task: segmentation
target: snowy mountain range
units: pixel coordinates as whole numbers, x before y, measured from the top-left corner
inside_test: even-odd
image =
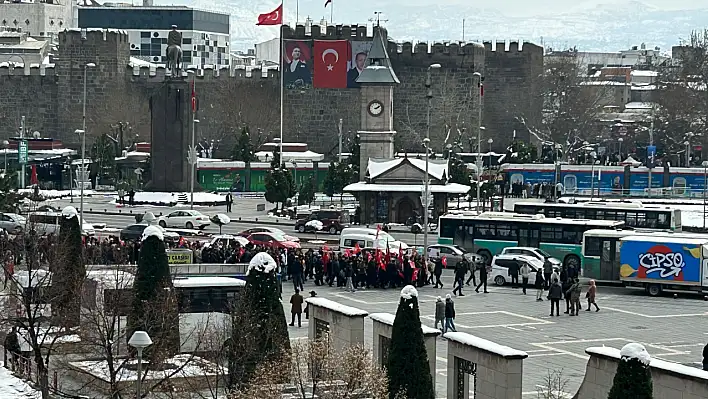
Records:
[[[575,47],[582,51],[619,51],[644,43],[650,48],[658,47],[668,52],[672,46],[688,38],[693,30],[701,30],[708,26],[708,9],[667,10],[633,0],[620,0],[610,4],[564,8],[560,11],[545,10],[532,13],[521,13],[516,10],[502,12],[464,2],[453,4],[448,1],[421,0],[417,1],[393,0],[383,2],[372,0],[344,1],[333,0],[335,24],[365,23],[374,17],[374,11],[381,11],[390,37],[397,41],[446,41],[463,39],[463,18],[465,22],[464,37],[467,41],[498,40],[525,40],[556,49]],[[272,0],[257,2],[250,0],[171,0],[181,5],[229,13],[231,17],[231,34],[233,49],[252,48],[254,44],[277,36],[277,28],[256,26],[257,15],[273,10],[281,2]],[[324,18],[330,20],[330,8],[324,8],[324,0],[300,0],[298,21],[303,22],[308,16],[317,22]],[[296,0],[285,0],[285,23],[295,20]]]

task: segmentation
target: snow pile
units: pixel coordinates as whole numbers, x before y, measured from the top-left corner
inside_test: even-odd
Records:
[[[79,214],[75,207],[71,206],[66,206],[68,207],[63,208],[62,213],[61,211],[63,217],[67,219],[72,219],[70,218],[78,217]]]
[[[306,303],[328,309],[334,312],[343,314],[350,317],[357,317],[361,316],[365,317],[369,314],[367,311],[360,309],[340,304],[340,303],[325,298],[317,297],[309,297],[305,299]]]
[[[158,226],[147,226],[143,232],[141,241],[145,241],[147,238],[152,236],[156,237],[161,241],[165,240],[164,239],[164,234],[162,229]]]
[[[651,358],[644,346],[638,343],[628,343],[620,350],[620,355],[623,360],[636,359],[643,363],[645,365],[649,365]]]
[[[412,299],[414,297],[418,298],[418,293],[414,286],[410,285],[407,285],[402,289],[400,294],[401,298],[408,300]]]
[[[4,367],[0,367],[0,397],[7,398],[37,399],[41,398],[41,393],[33,388],[21,379],[14,376],[9,370]]]
[[[275,261],[268,253],[264,252],[259,252],[252,258],[249,264],[248,270],[246,274],[247,276],[254,269],[261,272],[266,273],[270,273],[276,270],[277,265]]]
[[[143,370],[146,374],[143,380],[148,381],[155,382],[172,377],[176,379],[183,378],[202,378],[214,376],[224,373],[228,373],[228,369],[222,366],[212,363],[205,359],[186,354],[180,354],[165,360],[165,362],[172,366],[163,370]],[[110,381],[110,374],[107,361],[103,360],[88,360],[86,361],[69,362],[70,366],[96,378],[106,381]],[[121,367],[116,376],[117,381],[121,382],[132,381],[136,381],[138,377],[136,367]],[[138,360],[135,359],[131,359],[126,363],[135,366]],[[143,364],[147,363],[143,358]],[[16,396],[11,396],[8,398],[13,398]],[[8,396],[2,396],[4,399]]]
[[[227,215],[223,214],[218,214],[214,216],[215,218],[220,224],[225,225],[229,223],[230,223],[231,220]]]
[[[306,223],[306,226],[311,227],[318,231],[322,230],[323,228],[324,227],[322,222],[318,220],[311,220]]]
[[[156,219],[156,218],[153,212],[146,212],[142,220],[148,224],[149,225],[153,224]]]
[[[80,188],[76,188],[72,190],[39,190],[39,195],[46,199],[56,199],[73,196],[78,198],[80,195]],[[87,197],[96,195],[103,195],[97,191],[84,189],[84,196]],[[18,193],[23,194],[34,195],[34,189],[29,188],[27,189],[17,189]]]

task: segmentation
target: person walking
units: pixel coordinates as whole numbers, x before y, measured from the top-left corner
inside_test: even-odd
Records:
[[[595,280],[590,280],[589,283],[589,287],[587,292],[586,295],[588,305],[586,311],[591,311],[591,305],[594,305],[598,313],[600,309],[595,301],[597,289]]]
[[[306,305],[303,311],[305,315],[306,319],[309,319],[309,304],[306,303]],[[314,291],[310,291],[310,297],[313,298],[317,296],[317,295],[316,291],[312,290]]]
[[[484,287],[483,293],[488,293],[487,288],[487,284],[488,274],[487,265],[483,263],[480,268],[480,279],[479,283],[476,287],[475,292],[479,293],[479,288],[483,285]]]
[[[579,316],[580,304],[580,299],[582,288],[579,279],[576,278],[573,282],[569,290],[570,292],[570,316]]]
[[[134,189],[131,188],[128,194],[129,198],[129,206],[133,207],[135,203],[134,204],[135,193]]]
[[[563,291],[563,297],[565,300],[566,306],[566,310],[563,314],[569,314],[570,312],[571,300],[571,294],[572,282],[566,279],[565,281],[561,280],[560,281],[561,286]]]
[[[473,286],[477,286],[476,278],[475,274],[478,268],[480,263],[477,261],[477,257],[475,257],[470,265],[470,276],[467,280],[465,284],[468,286],[470,285],[470,281],[472,281]]]
[[[437,296],[436,300],[435,309],[435,328],[438,329],[438,323],[440,323],[440,330],[444,333],[445,325],[445,312],[446,306],[441,297]]]
[[[511,280],[511,284],[512,288],[518,288],[519,286],[519,275],[520,263],[524,261],[522,261],[517,259],[512,262],[510,262],[508,269],[508,275],[510,276]]]
[[[551,281],[551,276],[553,272],[553,266],[548,257],[547,256],[544,260],[543,271],[544,275],[545,289],[549,289],[552,279]]]
[[[443,268],[442,258],[438,258],[435,262],[434,274],[435,276],[435,283],[434,288],[443,288],[443,284],[440,279],[442,274]]]
[[[527,262],[523,261],[519,270],[522,280],[522,291],[525,296],[527,292],[528,291],[526,291],[531,271],[530,267]]]
[[[355,292],[355,289],[353,283],[353,279],[354,271],[351,263],[347,261],[347,263],[344,270],[346,281],[346,286],[345,290],[349,292]]]
[[[16,370],[18,366],[18,359],[21,349],[16,326],[13,326],[10,333],[7,334],[4,343],[4,348],[9,352],[10,356],[9,360],[12,366],[10,369],[12,370]]]
[[[465,261],[461,261],[456,265],[455,274],[455,282],[453,286],[453,294],[458,295],[457,292],[459,292],[459,296],[465,296],[462,292],[462,288],[464,284],[465,278],[467,271],[467,265]]]
[[[549,287],[548,292],[548,298],[551,302],[551,309],[550,316],[553,316],[553,311],[555,306],[555,316],[559,317],[559,307],[560,301],[563,296],[563,288],[556,278]]]
[[[227,213],[231,213],[232,211],[233,197],[231,193],[232,192],[228,192],[225,199],[226,203],[226,209]]]
[[[291,321],[290,326],[294,326],[295,319],[297,316],[298,323],[298,327],[301,327],[301,322],[302,306],[304,299],[301,294],[300,296],[300,292],[297,288],[292,296],[290,300],[291,306]]]
[[[545,284],[544,277],[543,269],[539,268],[536,272],[535,282],[534,284],[537,291],[536,294],[536,301],[543,301],[542,296],[544,289]]]
[[[456,329],[454,324],[455,312],[454,302],[452,300],[450,294],[446,294],[445,311],[445,325],[443,331],[445,333],[450,330],[456,333]]]

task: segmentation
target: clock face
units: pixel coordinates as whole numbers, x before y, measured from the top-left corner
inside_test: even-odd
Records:
[[[376,117],[376,116],[380,116],[383,112],[384,107],[382,103],[381,102],[377,100],[372,100],[368,105],[368,110],[369,114]]]

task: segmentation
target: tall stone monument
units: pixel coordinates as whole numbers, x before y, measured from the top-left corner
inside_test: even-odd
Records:
[[[188,83],[183,75],[179,61],[179,52],[168,50],[168,64],[170,73],[166,74],[164,82],[150,98],[151,128],[151,179],[145,188],[154,191],[190,191],[190,164],[187,157],[191,142],[190,138],[191,108],[191,94]],[[181,44],[181,36],[174,28],[170,33],[171,47],[175,47],[177,38]]]

